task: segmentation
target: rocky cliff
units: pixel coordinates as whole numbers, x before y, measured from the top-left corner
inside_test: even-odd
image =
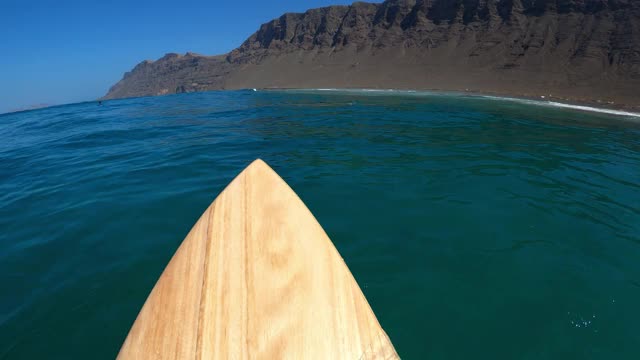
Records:
[[[105,98],[151,95],[193,91],[255,87],[260,88],[294,87],[299,88],[335,87],[396,88],[464,90],[535,96],[543,95],[585,100],[617,101],[633,106],[640,106],[640,0],[389,0],[382,3],[355,2],[350,6],[334,6],[286,14],[263,25],[239,47],[228,54],[212,57],[193,54],[169,54],[154,62],[146,61],[138,65],[110,90]]]

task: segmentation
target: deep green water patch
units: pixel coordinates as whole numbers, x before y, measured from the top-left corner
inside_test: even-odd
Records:
[[[201,93],[78,104],[0,116],[0,359],[69,358],[113,359],[136,315],[166,263],[200,214],[232,178],[256,157],[263,158],[292,186],[319,220],[340,251],[402,357],[409,359],[640,359],[640,125],[632,118],[456,95],[355,92],[240,91]]]

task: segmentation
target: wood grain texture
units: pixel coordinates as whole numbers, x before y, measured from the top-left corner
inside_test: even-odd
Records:
[[[328,237],[308,209],[288,185],[264,162],[256,160],[231,182],[202,215],[176,252],[148,297],[118,355],[118,359],[394,359],[398,357],[387,335],[383,330],[348,268]]]

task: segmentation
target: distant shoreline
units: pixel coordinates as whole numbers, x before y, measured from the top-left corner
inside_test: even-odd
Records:
[[[55,106],[55,104],[51,104],[44,103],[40,104],[36,104],[18,108],[11,109],[6,112],[0,113],[0,115],[14,113],[22,112],[41,109],[50,107]]]
[[[314,91],[355,92],[390,93],[407,94],[416,93],[449,95],[471,96],[491,100],[520,102],[525,104],[569,109],[579,111],[592,112],[613,115],[640,118],[640,106],[633,106],[620,103],[607,102],[577,98],[553,96],[538,96],[490,91],[430,89],[386,88],[298,88],[276,87],[255,88],[262,91]],[[136,96],[104,100],[93,100],[64,104],[56,104],[33,108],[23,109],[1,113],[0,116],[45,109],[54,107],[88,103],[101,101],[105,103],[120,100],[140,98],[180,95],[183,93],[173,94]],[[244,89],[227,89],[186,92],[189,93],[200,93],[248,90]]]
[[[436,88],[298,88],[276,87],[265,87],[258,90],[287,90],[354,91],[374,91],[405,92],[409,93],[414,92],[430,92],[436,94],[456,94],[474,96],[489,98],[495,97],[496,99],[509,100],[532,101],[550,106],[573,108],[579,110],[590,111],[586,108],[594,109],[593,111],[605,113],[633,116],[640,116],[640,106],[636,105],[630,105],[623,102],[607,101],[580,97],[545,95],[491,91],[470,90],[468,89],[460,90]]]
[[[417,93],[448,94],[455,94],[463,96],[469,96],[478,97],[490,100],[509,101],[519,102],[524,104],[562,108],[622,116],[640,117],[640,107],[636,106],[630,106],[622,104],[616,105],[610,102],[579,100],[568,98],[549,96],[542,96],[538,97],[521,95],[509,95],[500,93],[492,92],[460,91],[440,90],[397,89],[365,89],[347,88],[343,89],[337,88],[327,88],[325,89],[286,89],[293,90],[341,91],[365,91],[380,92]],[[266,88],[262,90],[285,90],[281,89]]]
[[[382,92],[415,93],[451,94],[466,95],[488,99],[492,99],[506,101],[515,101],[533,105],[539,105],[560,108],[565,108],[569,109],[623,116],[640,117],[640,106],[635,106],[607,101],[589,100],[581,98],[577,98],[539,95],[539,96],[490,91],[453,90],[435,89],[375,88],[282,88],[268,87],[257,90],[277,91],[278,90],[321,91],[363,91]]]

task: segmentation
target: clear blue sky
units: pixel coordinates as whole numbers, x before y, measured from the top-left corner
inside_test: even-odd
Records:
[[[300,12],[306,9],[334,4],[351,4],[350,0],[276,0],[209,1],[117,0],[112,1],[46,0],[0,0],[0,113],[38,103],[59,104],[95,99],[105,94],[109,87],[120,79],[124,73],[142,60],[159,58],[168,52],[184,53],[190,51],[210,55],[225,53],[239,45],[262,24],[287,12]]]

